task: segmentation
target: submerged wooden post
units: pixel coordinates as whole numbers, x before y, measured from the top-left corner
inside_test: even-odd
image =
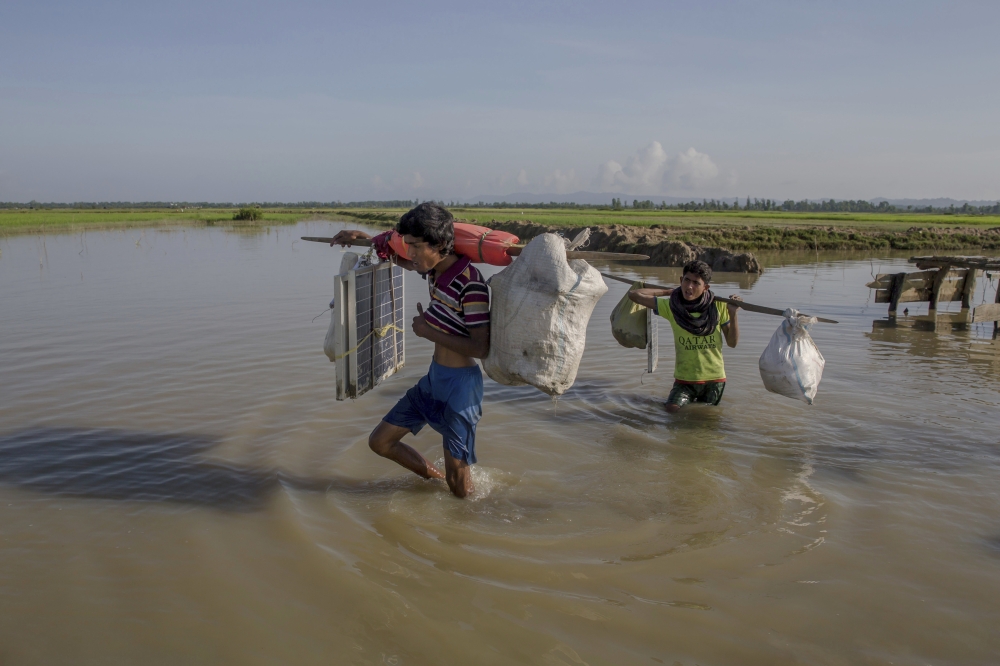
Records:
[[[993,339],[997,339],[1000,335],[1000,321],[994,321],[994,326]],[[1000,305],[1000,284],[998,284],[997,293],[996,292],[995,302]]]
[[[962,309],[967,309],[971,307],[972,298],[974,298],[979,269],[969,268],[963,284],[962,299]]]
[[[938,270],[933,279],[930,298],[928,314],[936,316],[936,312],[942,286],[950,268],[949,264],[943,264]]]
[[[968,268],[963,282],[961,296],[961,309],[966,321],[971,322],[973,317],[972,308],[972,301],[975,295],[978,273],[978,269],[974,268]]]
[[[898,305],[907,273],[897,273],[892,276],[890,288],[890,297],[888,309],[888,317],[895,318],[897,313]]]

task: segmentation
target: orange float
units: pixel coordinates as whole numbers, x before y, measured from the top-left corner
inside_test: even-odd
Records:
[[[507,249],[519,242],[519,237],[509,233],[471,224],[454,222],[455,246],[456,254],[470,258],[473,262],[482,263],[498,266],[508,266],[514,258],[508,254]],[[389,236],[389,245],[400,257],[408,257],[408,247],[398,232],[394,231]]]

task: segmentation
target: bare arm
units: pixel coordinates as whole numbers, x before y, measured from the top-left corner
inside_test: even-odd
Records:
[[[335,236],[329,245],[340,245],[344,247],[351,245],[351,241],[361,239],[369,239],[372,237],[365,232],[358,230],[340,230]],[[413,263],[409,260],[403,257],[397,255],[394,259],[394,263],[407,270],[415,270]]]
[[[732,304],[727,304],[730,320],[726,324],[721,327],[727,344],[731,348],[735,348],[739,340],[739,330],[737,314],[740,307]],[[742,298],[738,295],[730,295],[730,299],[742,302]]]
[[[419,302],[417,306],[419,314],[413,319],[412,329],[415,334],[462,356],[481,359],[488,355],[490,346],[490,329],[489,325],[473,327],[469,329],[470,337],[452,335],[439,330],[433,327],[424,319],[422,306]]]
[[[668,296],[672,293],[673,289],[663,289],[641,288],[630,290],[628,294],[629,299],[638,304],[651,309],[656,310],[657,306],[655,300],[658,297]]]

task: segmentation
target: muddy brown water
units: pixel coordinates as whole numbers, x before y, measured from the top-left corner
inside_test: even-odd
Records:
[[[440,664],[987,664],[1000,655],[1000,351],[985,325],[966,332],[872,329],[884,312],[864,286],[873,271],[906,270],[905,259],[791,258],[758,277],[721,276],[717,290],[768,305],[796,307],[843,322],[813,329],[828,366],[814,407],[771,394],[761,386],[756,363],[779,319],[743,312],[741,345],[725,352],[729,383],[720,408],[692,407],[671,418],[660,407],[670,385],[672,347],[665,344],[658,373],[644,376],[645,352],[619,348],[610,334],[608,315],[627,287],[614,282],[595,310],[576,386],[556,403],[533,389],[487,384],[473,500],[454,500],[442,483],[419,480],[368,451],[366,435],[429,363],[430,346],[408,334],[405,371],[354,403],[334,401],[334,368],[320,350],[330,315],[324,313],[341,251],[296,240],[300,235],[331,235],[340,225],[315,221],[246,235],[220,229],[138,230],[5,238],[0,247],[0,664]],[[671,283],[677,270],[618,265],[601,269]],[[412,443],[433,459],[441,459],[439,439],[428,428]],[[426,287],[409,273],[406,306],[412,314]]]

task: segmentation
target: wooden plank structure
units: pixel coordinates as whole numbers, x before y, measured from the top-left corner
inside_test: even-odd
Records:
[[[908,259],[921,271],[910,273],[878,274],[867,286],[876,290],[875,303],[888,303],[888,314],[891,320],[896,318],[899,304],[910,302],[929,302],[928,315],[913,318],[917,320],[931,323],[936,327],[942,325],[965,325],[982,322],[994,322],[994,338],[1000,337],[1000,287],[997,292],[995,302],[974,307],[972,301],[980,271],[1000,271],[1000,259],[978,256],[921,256]],[[938,314],[938,304],[961,300],[961,312],[957,314]]]

